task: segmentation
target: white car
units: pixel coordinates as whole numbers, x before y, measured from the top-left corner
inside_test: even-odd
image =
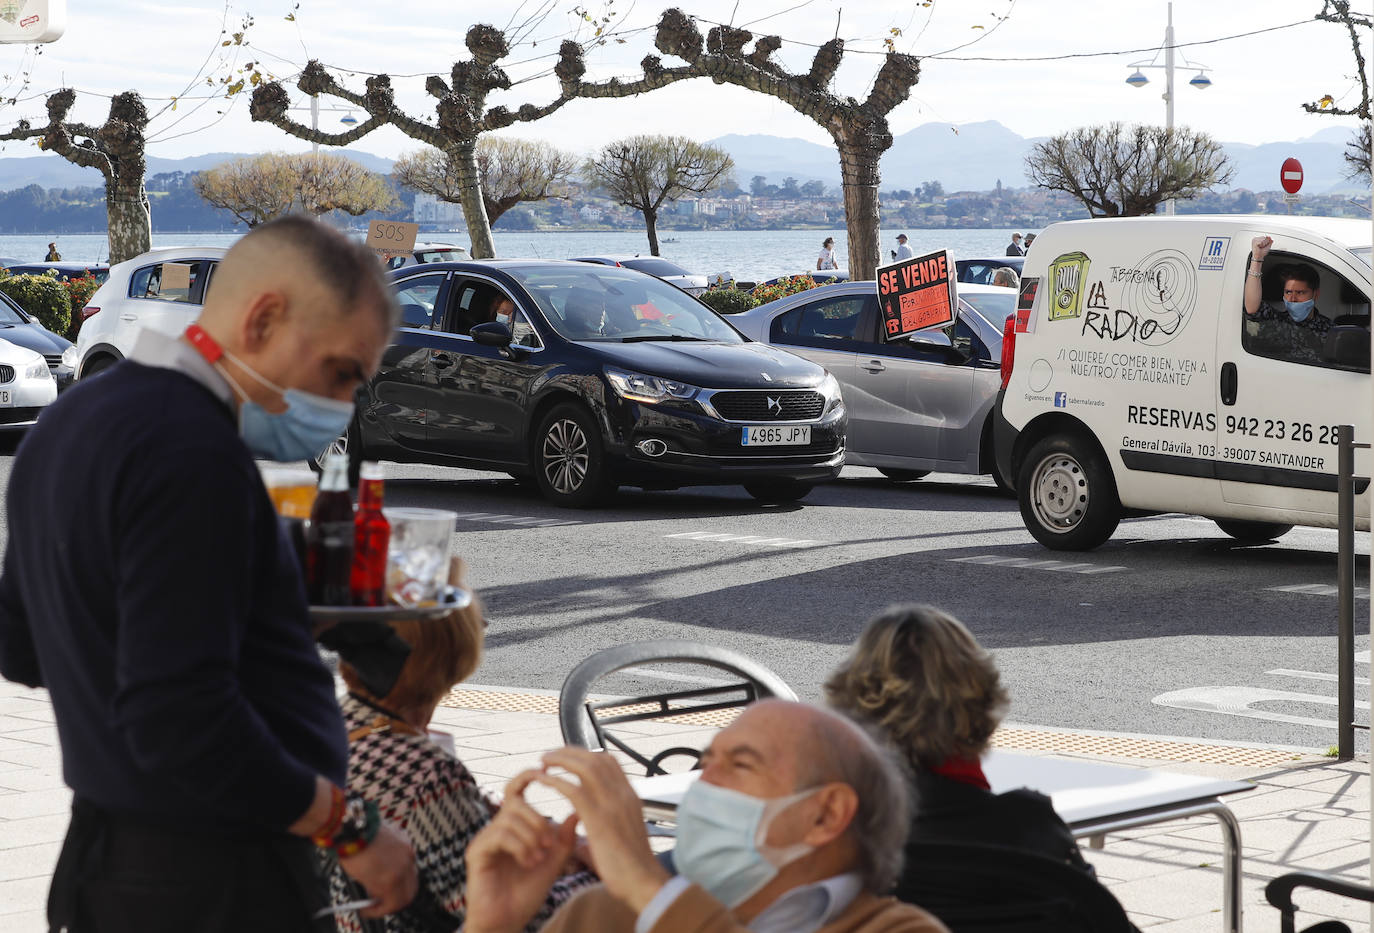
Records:
[[[42,410],[57,399],[57,385],[43,354],[0,339],[0,431],[23,429],[34,424]]]
[[[147,327],[176,338],[201,314],[203,297],[216,267],[228,248],[220,247],[171,247],[155,249],[111,267],[108,278],[80,312],[82,321],[76,346],[76,379],[80,380],[111,366],[128,356],[139,332]]]
[[[389,257],[386,261],[386,266],[390,271],[412,265],[442,262],[463,261],[470,259],[467,250],[460,246],[440,243],[416,243],[412,250]]]

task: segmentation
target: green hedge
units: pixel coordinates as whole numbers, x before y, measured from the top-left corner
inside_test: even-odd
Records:
[[[749,310],[760,303],[753,295],[746,291],[730,287],[710,289],[701,295],[700,299],[718,312],[724,314],[734,314]]]
[[[56,334],[62,335],[68,332],[71,322],[71,303],[67,289],[55,277],[47,275],[26,275],[0,276],[0,289],[30,314],[36,316],[43,327]]]

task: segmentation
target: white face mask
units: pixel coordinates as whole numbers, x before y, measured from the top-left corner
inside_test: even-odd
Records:
[[[769,846],[766,841],[770,825],[780,812],[816,793],[814,788],[779,798],[761,799],[699,780],[690,787],[677,809],[677,841],[673,861],[682,875],[705,890],[728,907],[733,908],[746,901],[776,877],[782,868],[813,851],[814,847],[804,842],[784,847]]]

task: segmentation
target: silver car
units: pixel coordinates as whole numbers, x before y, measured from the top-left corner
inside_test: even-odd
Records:
[[[955,324],[918,333],[890,344],[880,336],[880,313],[874,281],[821,286],[729,317],[749,338],[781,347],[824,366],[838,379],[849,416],[845,463],[874,467],[896,482],[916,481],[931,471],[991,475],[1000,488],[1008,488],[992,453],[992,415],[1000,378],[1002,332],[1006,318],[1014,312],[1017,291],[1013,288],[959,284],[959,315]]]

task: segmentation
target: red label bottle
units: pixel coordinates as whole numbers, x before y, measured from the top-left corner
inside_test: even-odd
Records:
[[[384,478],[380,465],[375,463],[363,463],[360,476],[358,508],[356,512],[351,580],[352,601],[355,606],[384,606],[390,532],[390,525],[383,512]]]
[[[306,580],[309,599],[312,605],[333,606],[351,605],[350,578],[354,540],[354,520],[352,503],[348,490],[346,457],[341,456],[327,458],[306,532]]]

